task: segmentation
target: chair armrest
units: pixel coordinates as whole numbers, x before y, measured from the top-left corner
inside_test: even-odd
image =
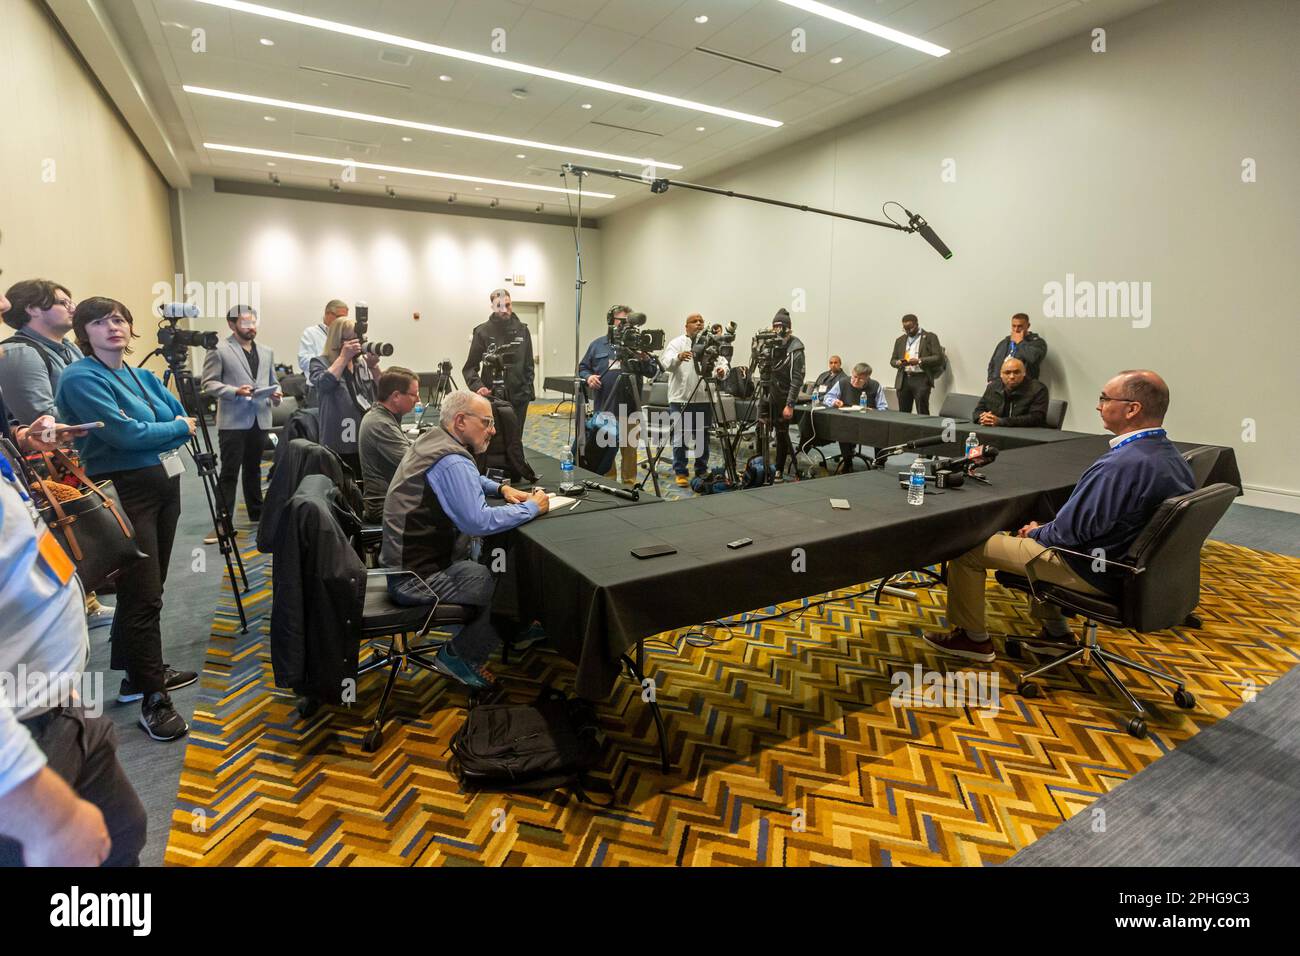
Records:
[[[1031,596],[1036,600],[1041,600],[1037,592],[1037,583],[1039,579],[1036,573],[1035,564],[1041,560],[1046,560],[1046,556],[1050,554],[1068,554],[1091,561],[1098,559],[1093,555],[1075,551],[1058,546],[1049,546],[1026,562],[1025,573],[1029,583]],[[1115,566],[1134,575],[1142,573],[1145,569],[1136,567],[1108,559],[1101,559],[1106,566]]]

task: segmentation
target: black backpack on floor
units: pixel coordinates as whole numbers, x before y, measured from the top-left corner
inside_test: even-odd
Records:
[[[537,792],[570,787],[582,798],[588,797],[582,776],[601,762],[604,747],[594,708],[586,701],[572,698],[546,687],[533,704],[491,704],[472,706],[463,727],[451,738],[452,767],[465,789]]]

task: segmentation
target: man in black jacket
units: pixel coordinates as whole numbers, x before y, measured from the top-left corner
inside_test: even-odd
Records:
[[[829,357],[828,369],[820,374],[813,384],[811,395],[812,401],[821,401],[830,390],[838,384],[842,385],[848,381],[849,377],[843,370],[841,356],[833,355]]]
[[[789,433],[789,427],[803,382],[806,366],[804,345],[792,332],[791,318],[788,311],[782,307],[773,317],[772,330],[781,336],[782,344],[778,345],[773,370],[773,386],[769,401],[768,412],[776,440],[775,481],[783,481],[786,462],[793,454]]]
[[[515,411],[521,437],[530,401],[535,398],[534,384],[535,372],[532,341],[528,327],[513,313],[510,294],[506,289],[497,289],[489,295],[494,309],[488,320],[475,328],[467,360],[462,370],[467,388],[489,398],[493,395],[493,383],[484,381],[480,369],[484,354],[490,347],[511,348],[504,365],[503,385],[505,394],[496,396],[508,402]]]
[[[901,412],[910,413],[915,402],[917,412],[922,415],[930,415],[929,399],[935,377],[942,373],[945,361],[942,347],[936,334],[922,330],[916,315],[908,314],[902,317],[903,334],[896,339],[890,363],[897,370],[895,387]]]
[[[1009,356],[1013,356],[1023,361],[1028,378],[1035,380],[1039,378],[1041,364],[1048,351],[1047,343],[1041,336],[1029,331],[1030,322],[1027,313],[1017,313],[1011,317],[1011,333],[998,343],[989,362],[986,381],[990,383],[996,382],[1004,360]]]
[[[989,384],[974,410],[973,418],[976,423],[986,426],[1021,427],[1042,427],[1045,423],[1049,398],[1048,389],[1042,383],[1027,377],[1025,363],[1017,357],[1008,357],[1003,361],[999,380]]]

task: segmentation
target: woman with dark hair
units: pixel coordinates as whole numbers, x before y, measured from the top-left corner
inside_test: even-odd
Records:
[[[56,399],[66,421],[104,423],[104,427],[90,432],[76,443],[86,473],[95,481],[112,480],[144,556],[117,578],[118,605],[111,631],[112,650],[111,667],[127,671],[117,699],[123,702],[142,700],[141,725],[154,740],[171,741],[188,733],[188,726],[173,706],[168,692],[197,682],[195,672],[178,672],[164,663],[160,627],[163,588],[180,511],[180,474],[184,469],[179,450],[195,432],[196,424],[153,372],[131,367],[124,357],[131,352],[128,339],[136,336],[130,311],[120,301],[97,296],[81,302],[73,316],[73,334],[85,357],[67,368],[61,376]]]
[[[339,318],[329,325],[324,354],[311,359],[308,368],[308,383],[319,397],[319,421],[320,443],[336,452],[348,466],[357,480],[362,478],[358,441],[362,417],[376,400],[373,367],[378,365],[378,358],[372,354],[363,355],[354,320]]]

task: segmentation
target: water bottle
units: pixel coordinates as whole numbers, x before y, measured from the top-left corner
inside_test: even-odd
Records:
[[[867,395],[864,390],[860,395],[859,400],[859,409],[866,410],[868,406],[868,402]]]
[[[909,505],[923,505],[926,472],[922,459],[918,457],[913,462],[910,469],[910,474],[907,500]]]
[[[970,432],[965,441],[965,446],[964,457],[970,459],[979,445],[979,441],[975,432]]]
[[[574,459],[573,452],[571,447],[566,447],[561,460],[561,465],[562,477],[567,481],[571,481],[573,476],[574,466]]]
[[[422,418],[424,411],[424,407],[421,402],[417,401],[417,402],[413,409],[413,414],[418,418]]]

